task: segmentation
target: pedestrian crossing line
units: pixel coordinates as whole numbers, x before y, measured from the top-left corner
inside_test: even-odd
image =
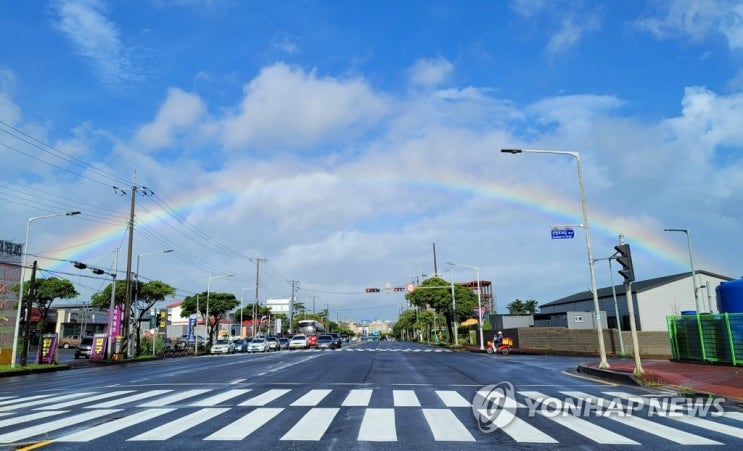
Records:
[[[420,407],[421,405],[414,391],[412,390],[393,390],[393,405],[396,407]]]
[[[97,404],[92,406],[87,406],[84,408],[108,408],[115,407],[120,405],[145,399],[153,397],[172,392],[174,390],[166,389],[161,390],[152,390],[135,394],[133,395],[102,403]]]
[[[681,445],[721,445],[721,443],[683,431],[633,415],[620,415],[616,412],[612,412],[608,410],[606,415],[601,415],[604,417],[622,424],[666,439]],[[603,398],[598,398],[582,392],[576,391],[566,391],[560,392],[573,398],[580,399],[604,407],[609,401]],[[609,408],[614,407],[622,408],[609,403]],[[630,399],[622,396],[617,396],[617,398]]]
[[[702,428],[706,430],[709,430],[739,438],[743,436],[743,430],[736,427],[718,423],[710,420],[688,415],[684,415],[679,417],[671,416],[670,418],[676,421],[682,422],[689,425]]]
[[[272,389],[259,395],[249,399],[243,402],[238,404],[238,406],[264,406],[268,403],[278,398],[291,391],[291,389]]]
[[[209,407],[214,406],[238,396],[240,396],[251,391],[251,389],[234,389],[212,396],[211,396],[193,403],[189,404],[189,406],[194,407]]]
[[[182,392],[178,392],[160,399],[150,401],[143,404],[138,405],[138,407],[162,407],[173,403],[182,401],[189,398],[197,396],[211,391],[211,389],[193,389]]]
[[[463,425],[450,409],[422,409],[425,418],[436,441],[475,441],[475,439],[464,425]]]
[[[274,418],[285,409],[282,408],[257,408],[236,421],[207,436],[204,440],[223,440],[238,441],[244,439]]]
[[[291,406],[315,406],[321,402],[332,390],[328,389],[313,389],[292,403]]]
[[[16,403],[20,401],[20,400],[24,400],[28,401],[36,399],[43,398],[47,397],[49,395],[34,395],[29,397],[21,398],[15,396],[13,397],[8,397],[8,398],[2,401],[0,401],[0,406]]]
[[[393,442],[397,441],[397,435],[395,423],[395,410],[391,408],[367,408],[364,414],[358,435],[357,440],[362,441],[389,442]]]
[[[68,411],[46,411],[44,412],[38,412],[26,415],[18,416],[14,416],[11,418],[3,420],[0,420],[0,428],[12,426],[26,422],[41,419],[52,416],[62,414]],[[5,415],[11,415],[10,413]]]
[[[131,438],[126,441],[162,441],[167,440],[181,433],[210,419],[227,412],[230,408],[204,408],[195,412],[155,428]]]
[[[16,404],[10,404],[0,407],[0,411],[7,411],[36,406],[50,402],[54,402],[66,400],[74,398],[83,398],[94,394],[95,393],[81,392],[80,393],[76,393],[58,396],[50,398],[45,397],[41,399],[37,397],[23,398],[19,399],[20,402]]]
[[[312,408],[309,412],[302,417],[280,440],[285,441],[289,440],[302,441],[319,441],[325,433],[339,411],[339,408]]]
[[[46,423],[41,424],[20,429],[4,434],[0,434],[0,443],[12,443],[27,439],[34,436],[51,432],[68,427],[120,411],[120,409],[104,409],[102,410],[90,411],[76,415],[66,417]]]
[[[530,443],[539,443],[546,444],[550,443],[554,444],[559,442],[547,434],[523,420],[515,416],[508,424],[499,428],[517,442]],[[488,414],[487,410],[483,409],[477,409],[482,418],[486,418]]]
[[[152,419],[175,410],[175,408],[161,408],[157,409],[149,409],[120,418],[115,419],[84,430],[61,437],[55,440],[55,442],[86,442],[100,438],[123,429]]]
[[[565,427],[599,444],[626,445],[639,445],[639,443],[614,432],[582,419],[571,415],[546,415],[540,412],[544,417]],[[540,402],[548,398],[547,396],[539,392],[533,391],[519,391],[518,393],[524,396]]]
[[[471,407],[471,401],[465,399],[462,395],[455,391],[445,390],[436,390],[436,393],[438,396],[447,407]]]
[[[41,407],[37,407],[35,410],[60,410],[69,407],[86,403],[93,401],[119,396],[132,392],[134,390],[122,390],[120,391],[116,391],[95,395],[80,399],[73,400]]]
[[[354,406],[364,407],[368,406],[372,395],[373,391],[372,389],[352,389],[349,393],[341,405],[345,407]]]

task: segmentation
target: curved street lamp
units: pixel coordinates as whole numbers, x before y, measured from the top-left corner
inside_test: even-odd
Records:
[[[208,334],[210,321],[209,318],[209,311],[210,289],[211,281],[214,279],[228,277],[232,277],[234,274],[225,274],[227,275],[222,275],[209,277],[208,282],[207,294],[206,315],[206,327],[208,338],[208,343],[211,343],[211,336],[212,335]],[[197,343],[198,343],[198,338],[196,339]]]
[[[11,358],[11,367],[15,367],[16,363],[18,336],[19,338],[20,319],[22,312],[25,271],[27,261],[29,239],[31,224],[34,220],[63,216],[72,216],[80,214],[80,211],[72,211],[70,212],[60,213],[29,218],[27,224],[27,228],[22,256],[21,271],[21,276],[19,286],[18,303]],[[26,311],[27,319],[30,319],[30,312]],[[25,366],[25,361],[21,363]]]
[[[583,224],[581,225],[585,232],[586,245],[591,283],[591,289],[593,297],[600,358],[599,368],[604,369],[610,368],[607,361],[603,333],[600,315],[600,307],[597,292],[594,265],[594,261],[591,247],[590,232],[590,228],[585,198],[580,157],[579,152],[550,150],[525,149],[503,148],[500,152],[513,154],[526,153],[557,154],[570,156],[576,159],[578,180],[579,184],[581,205],[583,218]]]

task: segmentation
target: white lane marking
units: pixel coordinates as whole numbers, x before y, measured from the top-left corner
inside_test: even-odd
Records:
[[[177,410],[174,408],[165,408],[161,409],[149,409],[132,414],[125,417],[116,419],[60,438],[55,440],[57,442],[85,442],[93,440],[143,422],[159,416]]]
[[[470,434],[466,427],[458,420],[451,410],[447,409],[423,409],[423,414],[436,441],[475,441],[474,437]]]
[[[285,409],[282,408],[257,408],[239,419],[208,436],[203,440],[228,440],[237,441],[245,439],[249,435],[267,423]]]
[[[302,417],[280,440],[292,440],[315,441],[319,441],[322,437],[330,425],[340,409],[338,408],[312,408],[309,412]]]

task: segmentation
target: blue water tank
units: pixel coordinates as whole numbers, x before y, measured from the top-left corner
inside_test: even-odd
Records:
[[[731,281],[720,283],[716,288],[716,294],[719,313],[743,313],[743,278]]]

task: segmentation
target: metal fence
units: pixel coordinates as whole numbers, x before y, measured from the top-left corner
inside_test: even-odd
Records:
[[[670,344],[672,353],[674,359],[743,365],[743,313],[724,313],[720,314],[692,314],[667,317]]]

